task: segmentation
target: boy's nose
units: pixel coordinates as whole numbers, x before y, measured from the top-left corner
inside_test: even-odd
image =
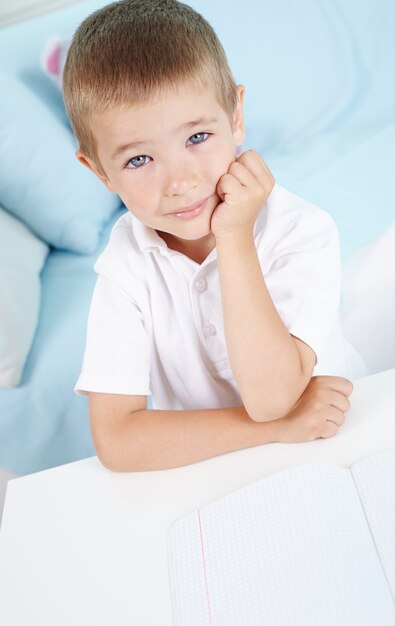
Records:
[[[185,164],[178,164],[178,165],[168,170],[164,186],[164,192],[166,196],[182,195],[186,194],[197,185],[197,177],[193,170],[185,166]]]

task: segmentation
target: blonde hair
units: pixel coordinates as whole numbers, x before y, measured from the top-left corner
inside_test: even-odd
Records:
[[[191,79],[204,88],[211,84],[214,88],[219,103],[231,119],[237,103],[236,84],[229,67],[223,47],[210,24],[198,13],[190,7],[175,0],[122,0],[108,5],[90,15],[80,25],[74,35],[67,56],[63,77],[63,95],[68,114],[82,153],[93,160],[101,170],[94,137],[89,125],[92,115],[102,113],[112,107],[145,103],[159,90],[175,87],[182,81]]]

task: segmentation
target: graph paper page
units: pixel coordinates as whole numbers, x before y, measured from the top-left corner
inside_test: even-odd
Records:
[[[350,471],[340,467],[313,465],[292,468],[268,477],[220,499],[181,519],[168,531],[168,550],[175,557],[168,563],[174,613],[174,626],[261,626],[267,624],[278,626],[334,626],[393,626],[395,622],[395,609],[385,575]],[[205,605],[197,609],[197,599]]]
[[[174,623],[186,626],[196,626],[210,624],[205,575],[204,568],[204,562],[202,558],[201,538],[199,516],[196,512],[183,516],[170,531],[174,539],[168,542],[168,566],[170,578]]]
[[[379,554],[395,601],[395,448],[377,454],[352,466],[351,471],[355,481],[376,545]]]

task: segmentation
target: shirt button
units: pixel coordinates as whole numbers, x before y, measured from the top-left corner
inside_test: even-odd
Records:
[[[198,292],[202,292],[206,290],[207,288],[207,283],[205,279],[203,278],[199,279],[195,282],[195,288]]]
[[[206,323],[203,328],[204,335],[208,337],[209,336],[215,336],[217,333],[216,327],[211,323]]]

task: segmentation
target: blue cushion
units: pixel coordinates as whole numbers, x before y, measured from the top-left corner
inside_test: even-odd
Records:
[[[71,132],[31,90],[15,77],[0,73],[0,120],[0,198],[4,207],[28,225],[41,238],[55,247],[82,253],[92,253],[97,248],[102,228],[112,214],[121,204],[119,197],[109,192],[93,173],[79,163],[75,156],[76,144]]]
[[[86,335],[86,322],[96,275],[92,268],[97,256],[97,252],[93,255],[80,255],[60,250],[51,250],[41,275],[41,307],[39,323],[24,370],[20,386],[13,389],[0,389],[0,465],[20,474],[30,473],[73,461],[95,454],[89,427],[87,398],[74,395],[73,389],[82,361]],[[121,216],[122,210],[115,212],[103,231],[98,250],[103,248],[108,239],[113,222]]]
[[[108,3],[107,0],[85,0],[80,2],[63,7],[58,10],[34,16],[30,19],[15,23],[0,29],[0,72],[17,77],[26,86],[51,110],[63,124],[68,124],[67,118],[61,94],[50,79],[44,75],[40,64],[44,42],[51,36],[55,35],[64,38],[69,38],[84,18],[91,13]]]

